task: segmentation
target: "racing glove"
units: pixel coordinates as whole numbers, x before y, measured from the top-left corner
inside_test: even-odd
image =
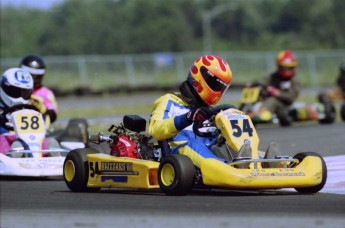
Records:
[[[187,122],[190,124],[194,122],[203,122],[208,119],[212,117],[214,114],[210,109],[206,107],[201,107],[203,108],[199,108],[193,111],[188,112],[186,115]]]
[[[39,111],[39,112],[43,114],[46,113],[47,109],[44,104],[44,102],[43,98],[40,97],[35,95],[32,95],[29,101],[29,104],[34,105]]]
[[[276,88],[272,86],[268,86],[266,90],[267,91],[267,95],[270,96],[278,96],[280,92],[279,89]]]

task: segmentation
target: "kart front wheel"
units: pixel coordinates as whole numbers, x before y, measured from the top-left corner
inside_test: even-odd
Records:
[[[327,167],[323,157],[316,153],[312,152],[302,152],[304,153],[299,153],[294,156],[294,158],[298,159],[301,163],[306,157],[311,156],[319,157],[322,163],[322,179],[320,183],[320,184],[314,186],[308,187],[304,187],[296,188],[294,189],[300,193],[302,193],[311,194],[319,192],[324,186],[326,182],[327,178]]]
[[[87,187],[87,185],[89,174],[88,163],[87,158],[87,154],[91,154],[98,153],[98,151],[94,149],[90,148],[84,148],[80,149],[76,149],[69,152],[66,157],[64,162],[63,169],[63,174],[65,182],[69,189],[74,192],[96,192],[101,188],[91,188]]]
[[[195,168],[193,163],[190,158],[184,155],[174,154],[175,155],[170,155],[162,159],[158,171],[158,181],[161,189],[165,194],[170,195],[187,195],[192,189],[194,181],[195,172]]]

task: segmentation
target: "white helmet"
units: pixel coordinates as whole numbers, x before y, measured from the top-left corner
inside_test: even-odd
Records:
[[[32,77],[30,73],[20,68],[10,68],[3,73],[0,82],[0,97],[3,102],[9,107],[20,104],[27,104],[29,100],[32,93],[33,87],[33,81]]]

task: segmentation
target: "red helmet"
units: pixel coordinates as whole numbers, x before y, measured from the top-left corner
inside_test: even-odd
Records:
[[[278,67],[278,73],[282,78],[286,79],[290,79],[294,76],[295,72],[295,68],[298,64],[298,61],[295,59],[291,50],[284,50],[279,53],[276,59],[276,63]]]
[[[203,101],[207,105],[213,105],[217,104],[230,85],[232,80],[232,73],[230,68],[227,62],[221,58],[217,56],[210,55],[206,55],[199,58],[195,61],[191,68],[188,76],[187,81],[195,90],[199,96]]]

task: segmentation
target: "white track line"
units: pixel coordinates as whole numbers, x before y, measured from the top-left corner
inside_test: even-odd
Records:
[[[328,173],[328,175],[326,183],[324,187],[320,192],[328,193],[345,194],[345,155],[338,155],[336,156],[330,156],[324,157],[325,162],[326,162]]]

